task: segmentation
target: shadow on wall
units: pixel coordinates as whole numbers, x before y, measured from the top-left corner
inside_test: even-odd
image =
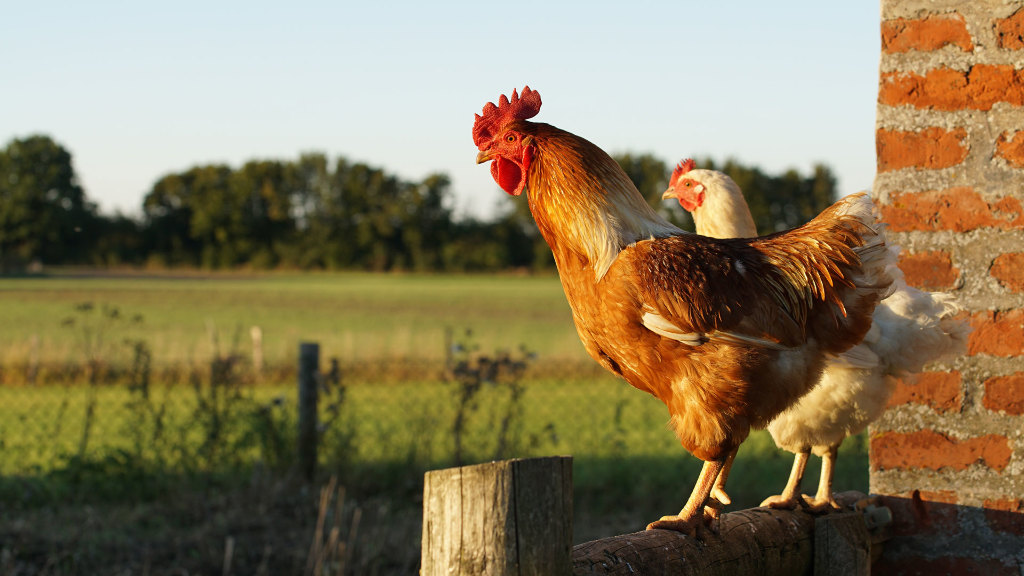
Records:
[[[1024,533],[1024,515],[1020,509],[998,509],[1000,502],[986,502],[984,508],[960,505],[947,501],[956,495],[915,490],[907,497],[881,496],[881,505],[889,507],[893,513],[892,538],[885,543],[885,554],[872,567],[876,573],[913,575],[950,574],[1020,574],[1024,566],[1024,550],[1019,549],[1019,541],[1015,535]],[[975,548],[980,553],[973,557],[936,555],[936,551],[966,548]],[[1019,501],[1008,502],[1007,505],[1019,506]],[[1002,562],[996,557],[1007,559],[1010,563]]]

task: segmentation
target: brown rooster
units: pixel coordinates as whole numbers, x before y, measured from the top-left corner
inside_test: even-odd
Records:
[[[752,427],[763,427],[818,382],[826,355],[839,353],[858,343],[871,326],[871,314],[892,283],[885,268],[893,259],[872,214],[872,202],[864,194],[844,199],[804,226],[787,233],[752,239],[713,239],[684,232],[655,214],[613,158],[589,141],[547,124],[527,121],[540,111],[540,94],[528,88],[485,106],[472,128],[478,163],[492,161],[491,174],[502,189],[515,196],[529,190],[529,207],[553,254],[578,333],[589,355],[635,387],[659,398],[669,409],[670,424],[684,447],[705,463],[684,509],[647,526],[694,533],[729,500],[722,489],[733,457]]]

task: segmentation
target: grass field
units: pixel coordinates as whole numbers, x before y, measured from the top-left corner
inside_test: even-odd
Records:
[[[118,277],[85,275],[37,278],[0,278],[0,356],[0,364],[9,366],[36,358],[41,364],[80,361],[85,352],[81,328],[67,325],[64,320],[81,316],[74,308],[81,303],[118,308],[123,318],[117,328],[123,337],[147,336],[157,365],[207,361],[214,353],[211,334],[216,334],[219,347],[227,349],[237,337],[240,349],[251,350],[250,327],[257,326],[262,330],[265,361],[270,365],[294,363],[299,341],[318,341],[326,353],[348,360],[437,359],[444,357],[444,329],[473,329],[476,342],[486,350],[523,345],[542,352],[545,359],[582,361],[586,357],[578,341],[557,276],[474,276],[339,274],[279,274],[251,275],[122,276]],[[93,317],[93,323],[98,329],[102,323]],[[142,322],[129,321],[138,315]]]
[[[579,344],[557,278],[521,276],[436,276],[344,274],[260,275],[0,278],[0,340],[0,519],[0,549],[6,534],[37,534],[7,555],[21,558],[96,534],[67,531],[99,506],[103,518],[118,518],[131,537],[113,528],[95,533],[119,543],[89,541],[93,552],[70,564],[84,569],[123,553],[127,567],[138,565],[138,543],[182,539],[174,530],[216,539],[255,530],[244,510],[276,493],[268,509],[311,505],[311,496],[301,490],[264,488],[269,478],[281,477],[292,462],[296,392],[292,373],[299,341],[320,341],[323,357],[340,359],[342,388],[330,388],[322,403],[321,478],[337,475],[353,499],[348,514],[365,511],[364,529],[352,544],[362,550],[358,565],[384,573],[409,573],[417,551],[404,547],[399,565],[390,565],[397,553],[383,544],[393,537],[416,538],[422,472],[454,464],[456,414],[464,415],[462,462],[471,463],[497,458],[571,454],[573,458],[577,541],[640,528],[652,518],[678,509],[687,496],[701,464],[682,449],[666,426],[667,413],[659,401],[594,368]],[[521,377],[479,384],[470,402],[459,404],[460,384],[440,379],[447,329],[470,329],[480,355],[525,346],[537,354]],[[752,506],[782,489],[792,457],[776,449],[765,432],[756,432],[742,447],[728,484],[734,509]],[[244,543],[253,567],[261,563],[259,550],[293,526],[296,542],[308,537],[313,520],[306,514],[272,514],[259,538]],[[842,446],[835,488],[867,491],[866,442],[858,436]],[[266,364],[279,367],[260,379],[252,373],[249,327],[261,326]],[[128,366],[138,361],[127,342],[145,341],[152,355],[146,386]],[[91,361],[122,368],[119,378],[89,382],[84,371],[68,369]],[[224,517],[201,531],[213,486]],[[200,550],[179,565],[209,566],[223,550]],[[226,374],[211,376],[210,363],[225,358],[238,360]],[[152,517],[194,519],[177,528],[167,521],[152,526]],[[809,468],[804,487],[813,491],[817,462]],[[349,369],[367,363],[379,365],[378,373]],[[129,512],[147,506],[148,516]]]

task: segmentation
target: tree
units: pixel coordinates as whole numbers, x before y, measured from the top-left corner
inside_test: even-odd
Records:
[[[670,170],[664,161],[648,153],[636,155],[630,153],[614,154],[613,159],[617,162],[651,206],[657,209],[661,206],[662,202],[661,196],[668,185]]]
[[[95,205],[88,201],[73,169],[71,154],[63,147],[46,135],[36,135],[21,139],[13,139],[0,153],[0,269],[19,268],[32,261],[59,263],[80,261],[87,254],[97,218]]]
[[[689,214],[684,211],[675,210],[663,200],[662,196],[668,185],[671,169],[665,162],[648,153],[636,155],[629,153],[612,155],[614,160],[621,166],[642,195],[653,209],[672,223],[684,229],[692,231],[694,227]]]
[[[230,219],[231,206],[225,203],[231,169],[224,165],[196,166],[182,173],[162,176],[143,200],[144,227],[148,245],[150,249],[149,259],[169,265],[184,265],[195,266],[202,263],[211,266],[217,264],[216,254],[219,242],[227,237],[226,221]]]
[[[231,241],[235,244],[234,252],[239,259],[259,268],[270,268],[278,263],[284,246],[293,242],[296,227],[291,208],[291,203],[294,191],[302,188],[297,166],[292,162],[267,160],[269,161],[250,161],[230,176],[230,196],[236,206],[235,218]]]
[[[151,262],[220,268],[241,266],[384,270],[490,270],[512,268],[539,270],[553,267],[553,256],[538,231],[525,198],[509,198],[493,219],[452,218],[450,178],[443,174],[430,174],[420,181],[408,181],[381,168],[339,157],[332,162],[322,153],[307,153],[294,160],[249,161],[237,170],[223,165],[200,166],[161,178],[145,198],[143,230]],[[730,159],[719,168],[733,176],[747,195],[757,225],[765,232],[802,223],[828,205],[835,191],[835,181],[827,167],[817,166],[809,178],[793,170],[774,177]],[[615,157],[641,193],[659,213],[683,228],[692,230],[692,220],[678,205],[660,199],[669,178],[669,165],[650,154],[626,154]],[[111,248],[130,244],[131,227],[122,222],[106,228],[118,238],[106,243],[97,261],[125,261],[127,255]],[[700,167],[717,168],[712,160],[703,160]]]

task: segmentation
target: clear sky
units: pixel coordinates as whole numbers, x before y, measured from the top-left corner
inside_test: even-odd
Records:
[[[761,1],[502,2],[352,1],[228,2],[184,0],[166,3],[97,0],[86,2],[4,2],[0,24],[0,144],[36,133],[48,134],[71,151],[85,193],[106,212],[138,213],[144,196],[158,177],[199,164],[222,162],[235,166],[259,158],[293,159],[312,150],[380,166],[409,180],[440,171],[452,176],[457,211],[488,214],[503,195],[490,178],[487,166],[475,166],[471,130],[473,116],[486,102],[527,84],[541,93],[544,104],[537,118],[587,138],[610,152],[650,152],[672,164],[684,156],[732,157],[772,172],[824,162],[836,172],[842,195],[871,187],[875,170],[874,125],[880,44],[878,2]]]

